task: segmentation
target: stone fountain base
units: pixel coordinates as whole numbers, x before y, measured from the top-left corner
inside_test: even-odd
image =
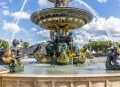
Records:
[[[98,75],[99,74],[90,75],[92,74],[80,75],[28,75],[12,74],[5,74],[9,72],[8,71],[4,71],[2,72],[4,73],[0,72],[1,73],[0,78],[0,87],[120,87],[120,74],[100,74]]]
[[[91,74],[70,74],[71,75],[65,74],[67,75],[61,73],[61,75],[55,75],[55,73],[54,73],[51,75],[45,75],[38,73],[34,74],[36,73],[30,73],[34,71],[29,71],[29,73],[25,74],[25,72],[29,69],[25,67],[26,68],[24,72],[22,73],[24,74],[19,73],[15,74],[10,74],[9,71],[4,71],[0,72],[0,87],[120,87],[120,72],[118,71],[109,71],[109,73],[103,73],[93,74],[96,72],[96,68],[93,67],[91,71],[95,72]],[[95,62],[99,63],[96,61],[102,62],[106,60],[105,58],[93,58],[95,59],[91,59],[89,60]],[[27,66],[28,61],[31,62],[35,61],[35,59],[25,59],[21,61],[24,62],[25,62],[26,65],[24,66]],[[46,69],[45,67],[51,68],[50,67],[52,66],[43,66],[42,64],[42,67]],[[105,67],[105,65],[103,62],[101,65],[101,62],[99,66],[104,65]],[[41,67],[37,65],[34,67],[39,67],[37,68],[41,69],[43,68],[38,68]],[[106,68],[102,67],[102,71],[103,70]],[[69,66],[68,68],[67,66],[66,66],[68,70],[69,70]],[[97,67],[97,69],[100,69],[100,67]],[[33,70],[36,72],[37,72],[34,68]],[[82,68],[81,70],[78,71],[81,72],[82,72]],[[95,66],[98,66],[95,64],[94,62]],[[74,69],[71,66],[70,67],[71,68]],[[90,70],[87,68],[86,68],[86,69]],[[78,70],[74,71],[77,72],[77,71]],[[31,65],[30,67],[32,68]],[[55,68],[54,66],[53,68]],[[63,72],[65,72],[64,70]],[[85,73],[85,71],[83,72]]]

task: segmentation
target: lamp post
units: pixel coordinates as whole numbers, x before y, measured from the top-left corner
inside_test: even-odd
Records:
[[[90,46],[90,58],[91,56],[91,51],[92,47],[91,46],[91,41],[92,43],[91,39],[89,40]]]
[[[21,38],[20,42],[21,48],[22,50],[23,44],[23,40]]]

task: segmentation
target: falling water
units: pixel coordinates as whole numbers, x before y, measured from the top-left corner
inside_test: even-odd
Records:
[[[94,15],[97,19],[100,18],[99,14],[90,6],[86,3],[80,0],[74,0],[77,1],[82,4],[90,10]],[[109,29],[105,29],[105,30],[107,34],[111,40],[113,43],[114,41],[112,35]],[[101,23],[102,23],[102,22],[101,21]]]
[[[86,7],[94,14],[96,18],[99,18],[99,14],[90,6],[86,3],[80,0],[74,0],[77,1],[82,4]]]
[[[82,4],[86,7],[94,14],[97,19],[100,18],[99,14],[90,6],[86,3],[80,0],[74,0],[77,1]],[[111,40],[112,41],[114,42],[113,39],[112,35],[109,30],[110,29],[105,29],[105,30],[107,34]],[[20,12],[22,13],[22,12],[27,1],[28,0],[24,0],[24,3],[23,4]],[[14,36],[15,32],[15,28],[14,30],[11,41],[12,43]],[[16,25],[17,25],[20,19],[18,16],[16,23]],[[102,22],[101,21],[101,23],[102,23]],[[10,46],[11,46],[11,45],[10,44]]]
[[[22,14],[22,12],[27,1],[28,0],[24,0],[24,2],[20,11]],[[14,36],[15,32],[15,28],[14,27],[13,35],[12,36],[11,43],[12,45],[12,43]],[[20,17],[18,17],[16,23],[17,26],[20,19]],[[11,48],[11,44],[10,46]]]

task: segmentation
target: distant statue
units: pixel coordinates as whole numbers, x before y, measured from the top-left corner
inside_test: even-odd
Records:
[[[120,53],[120,49],[115,45],[117,44],[110,42],[112,41],[108,41],[108,45],[107,43],[108,47],[107,51],[108,55],[106,62],[106,67],[107,69],[116,70],[120,69],[120,58],[119,57]]]
[[[19,46],[18,48],[19,42],[17,39],[14,39],[12,43],[13,47],[12,45],[11,49],[7,50],[6,54],[8,54],[6,56],[2,57],[2,59],[5,63],[9,64],[10,70],[10,72],[16,72],[20,71],[24,69],[24,65],[23,64],[20,60],[21,60],[21,54]]]
[[[5,55],[6,50],[5,50],[3,46],[0,48],[0,65],[4,65],[5,63],[2,59],[2,57],[6,56]]]
[[[14,39],[12,43],[13,47],[11,48],[12,54],[13,57],[16,58],[20,58],[21,56],[20,48],[17,46],[20,44],[18,40],[16,39]]]
[[[5,50],[3,46],[1,46],[0,51],[0,59],[4,56],[5,52]]]
[[[11,54],[12,54],[11,50],[8,50],[6,54],[7,54],[6,57],[2,57],[2,60],[8,64],[12,62],[13,61],[15,65],[19,65],[17,64],[17,60],[16,59],[12,59]]]
[[[54,32],[55,31],[50,31],[50,38],[52,42],[53,42],[55,38],[53,37],[55,37]]]
[[[109,40],[107,43],[108,48],[111,47],[112,47],[113,43],[113,42]]]

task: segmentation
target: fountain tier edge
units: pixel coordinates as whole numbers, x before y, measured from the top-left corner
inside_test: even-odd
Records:
[[[51,8],[40,10],[32,14],[31,19],[32,22],[36,24],[45,29],[51,30],[55,30],[55,32],[57,28],[58,30],[57,26],[63,26],[68,25],[67,29],[69,30],[73,30],[79,28],[80,28],[87,23],[91,22],[92,18],[93,18],[91,14],[90,12],[89,14],[89,12],[82,9],[67,7],[65,8]]]

